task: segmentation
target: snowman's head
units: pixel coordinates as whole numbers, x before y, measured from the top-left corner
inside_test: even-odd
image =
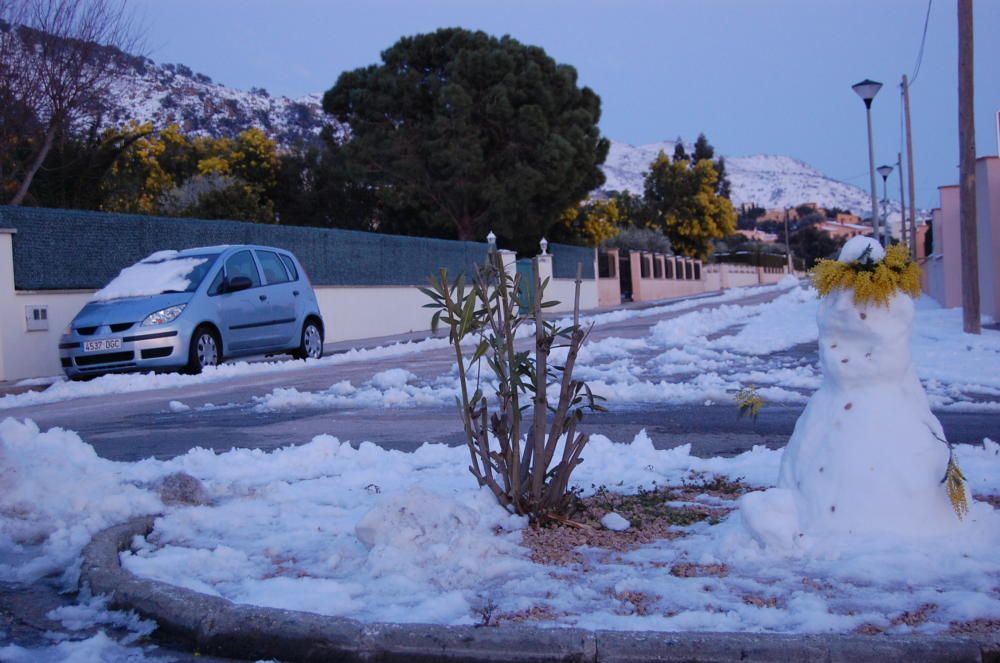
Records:
[[[900,380],[911,366],[911,340],[914,311],[913,299],[901,293],[896,293],[886,306],[854,304],[852,292],[839,289],[821,300],[817,318],[819,333],[819,351],[824,376],[835,383],[855,387]]]
[[[842,248],[837,260],[842,263],[849,263],[874,264],[883,260],[886,255],[885,249],[875,240],[869,237],[863,236],[855,236],[846,242]]]

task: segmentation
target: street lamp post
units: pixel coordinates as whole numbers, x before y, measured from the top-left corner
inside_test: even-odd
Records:
[[[891,237],[891,233],[889,230],[887,220],[888,207],[887,188],[887,179],[893,170],[893,166],[889,165],[882,165],[877,169],[883,180],[883,210],[882,221],[883,231],[887,237]],[[884,244],[889,240],[886,237],[886,242],[881,242]]]
[[[870,178],[871,206],[873,230],[876,240],[880,241],[878,217],[874,154],[872,131],[871,104],[875,96],[883,84],[868,79],[863,80],[851,87],[865,103],[867,122],[869,154]]]

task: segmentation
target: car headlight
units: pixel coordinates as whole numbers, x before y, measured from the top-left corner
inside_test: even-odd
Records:
[[[144,319],[141,326],[153,326],[166,324],[171,322],[179,316],[184,309],[185,305],[172,306],[158,311],[151,314]]]

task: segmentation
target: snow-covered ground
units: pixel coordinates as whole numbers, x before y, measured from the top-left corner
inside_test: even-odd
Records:
[[[675,488],[678,492],[664,505],[705,516],[670,528],[668,535],[644,536],[639,519],[623,532],[621,518],[604,515],[605,532],[561,559],[541,549],[524,519],[507,514],[467,471],[468,450],[426,444],[411,454],[362,443],[355,449],[332,430],[304,445],[271,451],[237,449],[221,454],[200,448],[166,461],[113,462],[99,457],[76,433],[9,418],[0,423],[0,582],[29,582],[56,575],[68,590],[76,586],[80,551],[96,531],[139,514],[161,513],[152,535],[121,556],[126,569],[240,602],[376,620],[461,624],[527,620],[543,626],[624,629],[800,632],[929,632],[995,629],[1000,619],[1000,523],[991,506],[977,501],[956,536],[835,538],[804,542],[792,552],[761,548],[747,533],[732,495],[710,488],[714,478],[741,479],[744,490],[774,487],[782,452],[759,447],[734,458],[697,458],[687,446],[657,451],[644,433],[629,441],[594,435],[572,480],[584,498]],[[606,314],[599,322],[670,312],[678,317],[660,321],[639,338],[600,338],[584,347],[578,372],[612,403],[731,401],[734,390],[753,382],[768,401],[803,402],[820,384],[812,357],[817,301],[813,291],[785,283],[780,297],[765,303],[699,308],[708,298],[645,310]],[[1000,333],[964,336],[959,315],[921,299],[918,303],[912,351],[916,367],[936,406],[996,409],[1000,394]],[[446,346],[440,339],[328,357],[311,365],[370,357],[399,357],[398,365],[356,385],[341,381],[318,393],[283,387],[233,406],[266,410],[452,403],[455,374],[419,378],[406,369],[405,354]],[[101,600],[83,595],[80,603],[49,614],[81,638],[42,649],[0,648],[0,660],[63,660],[79,652],[83,659],[126,660],[145,651],[106,635],[105,628],[142,638],[153,626],[130,615],[106,610]],[[110,376],[82,384],[60,383],[45,391],[6,397],[3,406],[226,379],[230,375],[300,369],[298,361],[228,365],[200,376]],[[955,453],[973,495],[995,501],[1000,493],[1000,444],[986,439],[982,447],[959,446]],[[187,505],[163,498],[163,482],[181,472],[204,485],[203,504]],[[173,400],[168,409],[181,413],[191,406]]]
[[[790,558],[760,548],[744,532],[738,511],[724,517],[732,502],[698,486],[720,474],[758,488],[775,484],[781,452],[759,447],[734,458],[696,458],[687,446],[659,452],[642,432],[626,446],[595,435],[573,480],[585,496],[603,485],[623,494],[661,486],[693,485],[686,496],[668,504],[716,509],[721,518],[676,528],[678,538],[660,539],[638,546],[582,547],[578,557],[563,565],[534,561],[524,539],[526,521],[506,513],[467,473],[467,449],[425,444],[413,453],[390,451],[365,443],[357,449],[327,434],[305,445],[270,452],[238,449],[222,454],[200,449],[167,461],[118,463],[102,459],[74,433],[7,419],[0,426],[2,465],[0,501],[0,580],[21,582],[60,572],[67,586],[75,584],[79,551],[95,531],[134,515],[163,512],[152,535],[121,556],[124,566],[135,573],[243,602],[374,620],[459,624],[480,622],[486,610],[499,619],[530,619],[542,625],[617,629],[845,632],[857,629],[940,632],[982,619],[1000,618],[999,526],[991,507],[977,502],[957,536],[919,540],[869,536],[859,545],[836,539],[815,542]],[[1000,445],[987,440],[983,447],[961,446],[957,457],[975,495],[1000,494]],[[181,471],[202,481],[211,504],[200,506],[164,505],[157,491],[160,481]],[[85,623],[128,623],[127,616],[106,613],[87,604],[77,617]],[[920,610],[920,619],[901,616]]]

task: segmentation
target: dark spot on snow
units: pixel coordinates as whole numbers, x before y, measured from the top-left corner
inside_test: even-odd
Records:
[[[853,406],[854,405],[850,402],[848,402],[844,407],[845,410],[850,410]]]
[[[868,359],[871,359],[873,353],[869,352],[864,356]]]
[[[833,349],[837,347],[837,345],[838,344],[834,343],[830,345],[830,348]]]
[[[863,320],[867,318],[867,317],[866,313],[862,312],[860,314],[860,318]]]
[[[820,474],[821,473],[824,471],[824,467],[820,467],[819,470]]]
[[[830,508],[831,513],[836,511],[836,507],[837,506],[833,505]]]
[[[841,361],[841,363],[848,363],[849,359],[847,358],[843,358]]]

